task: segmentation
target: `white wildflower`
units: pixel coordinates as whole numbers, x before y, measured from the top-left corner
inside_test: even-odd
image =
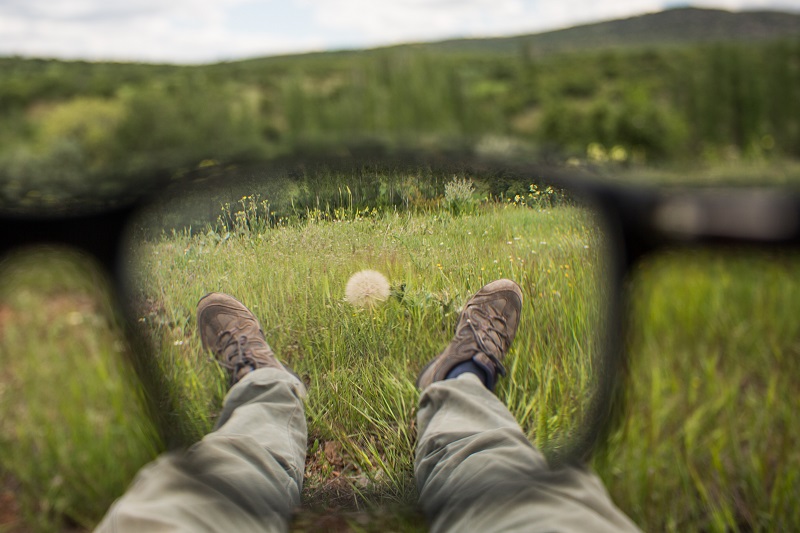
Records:
[[[384,275],[379,272],[372,270],[364,270],[356,273],[348,280],[345,289],[345,297],[348,302],[357,307],[368,308],[372,308],[385,301],[390,297],[390,286],[388,281]]]

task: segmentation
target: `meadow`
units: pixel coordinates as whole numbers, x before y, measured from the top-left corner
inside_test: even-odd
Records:
[[[730,26],[725,13],[683,8],[633,22],[618,21],[548,35],[404,45],[372,50],[319,53],[190,66],[0,58],[0,211],[45,213],[96,206],[195,173],[202,202],[173,196],[132,231],[124,291],[74,251],[42,249],[0,259],[0,531],[78,531],[92,528],[141,467],[166,449],[190,445],[212,428],[227,388],[227,379],[199,344],[195,315],[196,301],[208,291],[225,291],[244,301],[260,319],[272,348],[308,383],[309,441],[303,509],[293,520],[293,531],[424,531],[412,477],[418,371],[451,339],[460,308],[483,284],[504,276],[524,287],[523,319],[498,392],[533,443],[555,458],[580,428],[597,366],[595,340],[606,316],[604,235],[590,212],[546,184],[547,172],[523,178],[504,171],[477,178],[465,166],[491,160],[526,162],[626,183],[798,186],[800,177],[800,42],[788,14],[741,14],[744,26]],[[629,373],[625,416],[592,462],[614,499],[645,531],[800,531],[800,431],[797,427],[800,294],[797,255],[677,250],[639,264],[625,287]],[[343,299],[346,280],[360,269],[378,269],[390,279],[393,296],[373,311],[358,310]],[[367,159],[413,154],[458,161],[458,169],[379,169]],[[315,170],[312,162],[332,154],[364,162],[345,177]],[[247,163],[291,159],[298,165],[263,184]],[[232,167],[247,179],[223,181],[224,194],[207,196],[206,184]],[[137,336],[127,336],[125,314],[114,303],[126,304]],[[146,370],[158,393],[143,387],[134,370]],[[762,37],[752,32],[773,19]],[[474,176],[473,191],[460,181]]]
[[[551,455],[567,444],[580,423],[593,376],[594,337],[603,318],[604,236],[591,212],[575,203],[546,200],[531,187],[529,194],[505,200],[441,194],[408,208],[351,206],[306,212],[304,217],[283,221],[266,218],[254,194],[223,206],[219,223],[141,237],[132,243],[125,300],[130,303],[172,399],[160,407],[172,426],[169,436],[159,432],[132,372],[119,312],[112,307],[109,282],[82,258],[43,251],[2,264],[0,319],[0,469],[4,474],[2,522],[8,531],[91,528],[140,467],[169,445],[188,445],[211,429],[227,387],[226,377],[201,348],[195,320],[196,301],[208,291],[222,291],[240,298],[257,316],[274,351],[310,386],[306,407],[309,435],[304,503],[292,526],[295,531],[425,531],[425,522],[416,510],[412,471],[417,393],[413,383],[421,367],[450,341],[461,305],[486,282],[503,277],[517,281],[524,290],[523,318],[498,392],[532,442]],[[678,251],[639,265],[628,287],[630,375],[626,416],[593,463],[618,505],[646,531],[794,530],[800,526],[795,496],[800,490],[800,455],[796,425],[800,287],[796,277],[797,257]],[[391,299],[372,311],[357,309],[344,300],[345,282],[355,271],[368,268],[384,272],[393,287]]]

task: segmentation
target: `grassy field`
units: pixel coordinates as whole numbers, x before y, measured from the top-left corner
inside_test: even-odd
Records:
[[[461,304],[485,283],[504,276],[519,282],[525,297],[522,322],[498,393],[531,440],[548,452],[565,444],[580,423],[583,404],[592,381],[592,338],[602,311],[603,240],[590,214],[576,207],[539,208],[486,204],[461,217],[442,209],[423,212],[341,212],[336,221],[316,218],[260,231],[175,233],[139,244],[130,265],[134,291],[129,295],[173,393],[171,409],[177,438],[188,445],[211,428],[225,391],[225,377],[201,349],[194,316],[197,300],[209,290],[236,295],[258,315],[272,348],[310,385],[307,407],[309,442],[303,510],[294,522],[294,530],[425,530],[425,522],[414,509],[415,492],[411,469],[415,438],[416,374],[451,338]],[[797,411],[800,298],[796,258],[704,255],[672,255],[640,266],[631,288],[631,385],[626,422],[594,464],[615,500],[644,530],[791,530],[800,527],[794,496],[800,491],[800,454],[793,416]],[[4,266],[0,312],[0,461],[5,489],[0,494],[0,518],[10,530],[92,527],[139,467],[163,449],[130,376],[120,330],[97,273],[74,258],[36,255]],[[349,275],[366,267],[384,272],[394,288],[394,297],[372,312],[356,310],[342,299]]]

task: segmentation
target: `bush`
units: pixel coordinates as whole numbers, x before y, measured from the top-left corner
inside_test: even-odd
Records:
[[[445,184],[445,202],[446,206],[451,213],[456,216],[474,213],[477,205],[474,195],[475,188],[472,179],[468,178],[459,178],[454,176],[452,181]]]

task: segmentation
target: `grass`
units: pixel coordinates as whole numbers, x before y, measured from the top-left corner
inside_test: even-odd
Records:
[[[589,214],[572,206],[540,209],[483,204],[472,216],[453,216],[445,211],[388,213],[337,221],[316,220],[222,238],[216,233],[177,233],[139,244],[131,264],[136,289],[131,296],[174,396],[172,408],[179,438],[189,444],[211,428],[225,390],[224,376],[201,350],[194,315],[197,300],[208,291],[223,291],[239,297],[259,317],[271,346],[310,386],[307,408],[309,443],[303,511],[294,522],[294,530],[420,531],[426,526],[413,505],[416,497],[412,476],[417,373],[451,338],[460,306],[486,282],[505,276],[519,282],[525,295],[523,321],[507,361],[509,373],[497,392],[533,442],[550,452],[565,444],[578,424],[592,375],[592,334],[602,311],[602,241]],[[594,464],[615,500],[644,530],[767,530],[800,528],[794,497],[800,490],[798,435],[792,416],[797,411],[798,299],[795,258],[694,255],[671,256],[641,266],[632,285],[631,386],[626,423]],[[19,487],[17,526],[48,530],[72,524],[90,528],[142,464],[161,448],[119,351],[121,337],[103,296],[87,299],[97,274],[42,283],[43,259],[35,256],[18,266],[6,266],[0,318],[2,439],[1,471]],[[395,297],[372,312],[356,310],[342,299],[348,276],[365,267],[383,272],[393,285]],[[58,293],[78,308],[58,308]]]
[[[629,417],[624,431],[618,435],[601,472],[617,501],[642,524],[656,524],[656,529],[683,530],[796,530],[800,517],[792,495],[800,491],[797,417],[800,328],[797,311],[800,287],[796,281],[798,257],[734,254],[721,256],[695,252],[670,255],[642,266],[634,297],[632,338],[633,374]]]
[[[4,265],[0,288],[0,445],[0,468],[6,481],[6,494],[13,493],[16,498],[8,498],[0,516],[11,530],[55,530],[66,524],[89,527],[105,512],[111,498],[130,482],[138,467],[155,456],[160,446],[152,425],[145,419],[141,401],[121,354],[125,350],[102,277],[82,258],[62,252],[31,253]]]
[[[196,405],[198,413],[218,404],[221,388],[212,381],[208,388],[196,387],[217,369],[200,350],[194,319],[195,302],[208,291],[222,291],[239,297],[259,316],[272,347],[311,385],[307,409],[312,441],[341,443],[353,474],[370,480],[370,489],[393,501],[408,503],[414,499],[411,464],[414,440],[413,425],[417,394],[413,383],[419,370],[451,338],[460,306],[487,281],[507,276],[524,285],[530,323],[526,335],[519,335],[514,348],[534,356],[511,362],[512,384],[502,390],[521,417],[537,421],[526,429],[542,443],[559,441],[553,436],[568,431],[569,423],[555,424],[556,419],[568,420],[580,406],[582,380],[569,380],[569,371],[587,375],[590,331],[583,307],[592,283],[589,265],[597,263],[597,240],[589,231],[591,220],[575,208],[544,211],[510,207],[493,208],[477,217],[455,218],[446,213],[417,216],[396,213],[377,218],[329,223],[313,223],[227,239],[223,242],[204,236],[177,235],[146,245],[139,252],[143,299],[158,302],[158,312],[144,320],[161,324],[158,350],[166,355],[168,369],[180,369],[172,380],[174,389],[184,390],[182,405]],[[361,312],[343,301],[344,285],[351,274],[367,267],[382,271],[403,293],[374,312]],[[209,419],[186,439],[192,441],[208,429]],[[587,339],[581,346],[575,339]]]

